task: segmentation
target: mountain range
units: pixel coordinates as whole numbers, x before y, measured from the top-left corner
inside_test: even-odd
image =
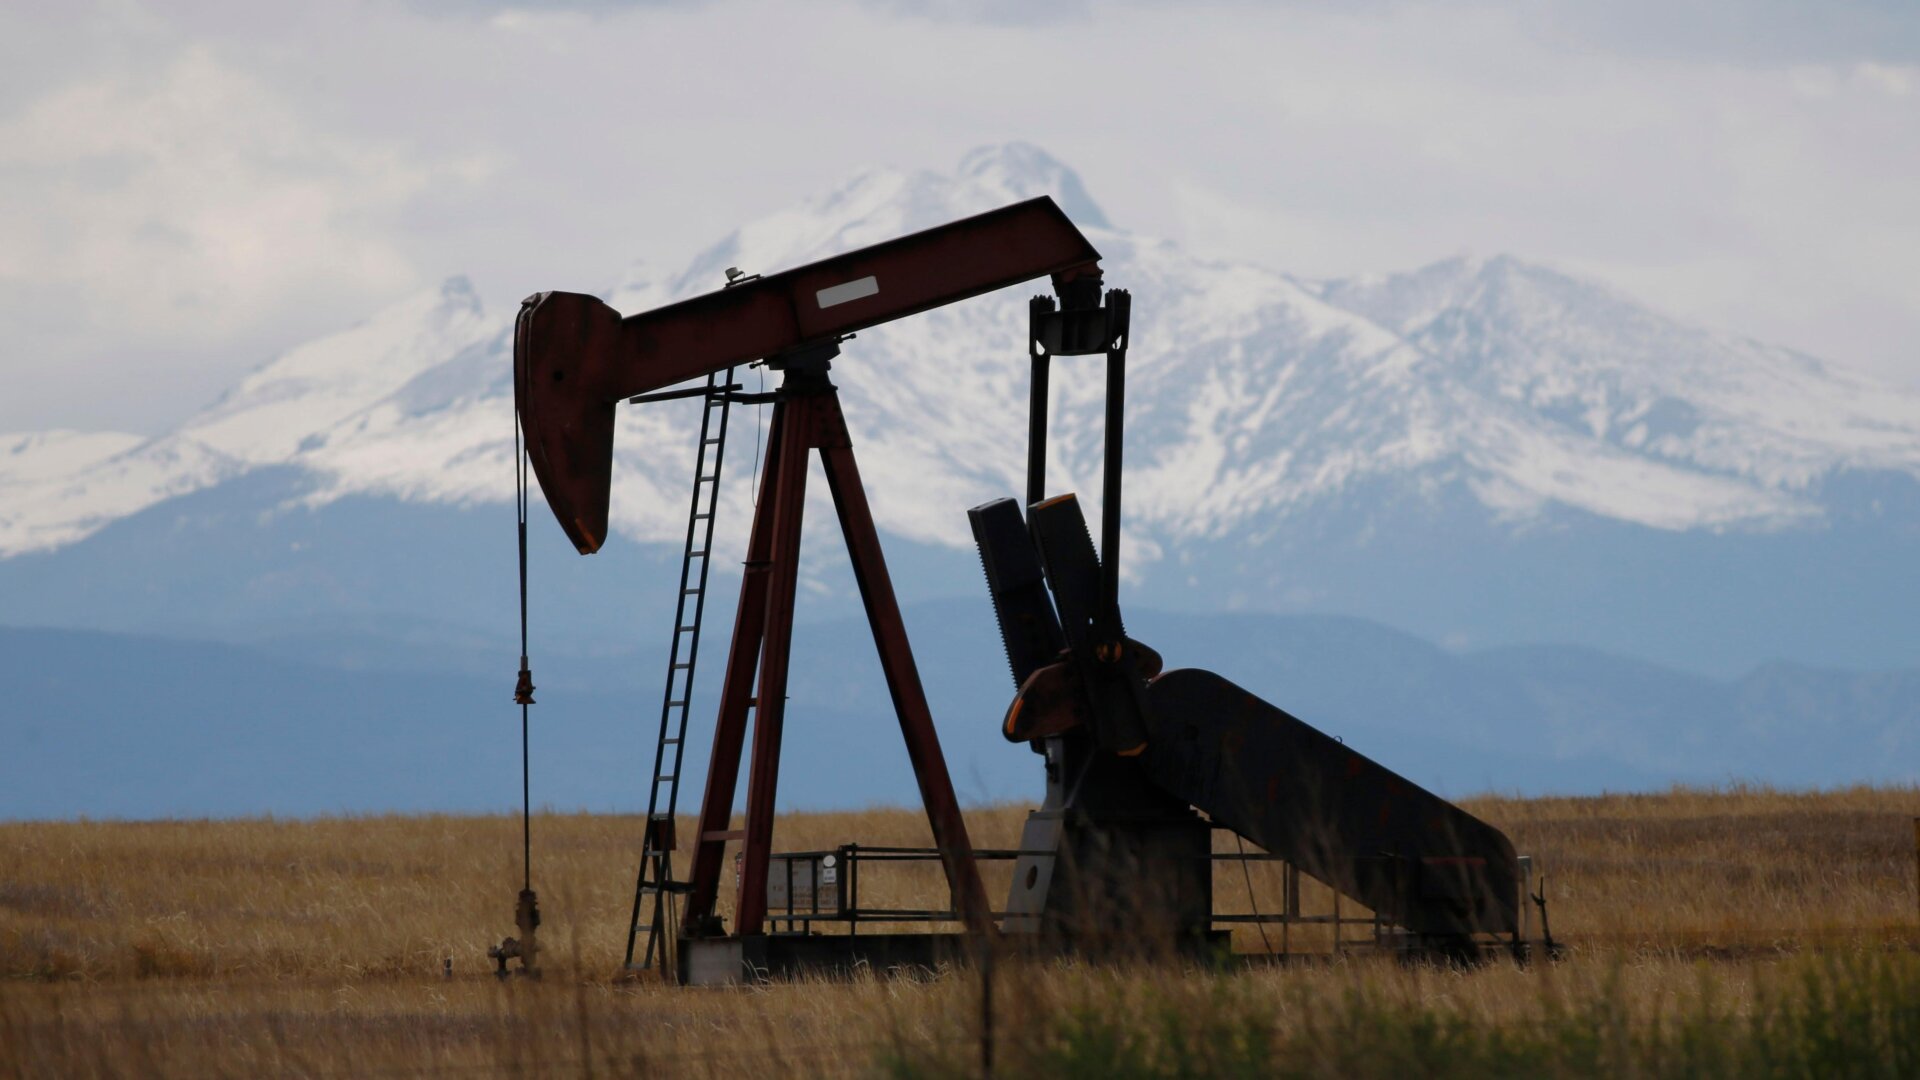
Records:
[[[1129,629],[1165,650],[1172,665],[1207,665],[1441,794],[1619,791],[1758,780],[1798,786],[1920,782],[1920,672],[1852,673],[1774,663],[1737,680],[1715,680],[1578,649],[1537,647],[1458,654],[1367,621],[1343,617],[1138,611]],[[84,631],[0,628],[0,678],[8,688],[8,734],[19,751],[0,761],[0,817],[125,817],[510,810],[519,796],[518,711],[504,701],[512,675],[479,649],[465,663],[423,670],[406,654],[344,656],[324,632],[242,645]],[[915,802],[917,793],[872,651],[845,647],[866,637],[865,627],[849,617],[805,625],[797,631],[780,783],[782,806],[826,809]],[[567,809],[633,811],[644,806],[665,657],[651,648],[592,656],[561,652],[533,658],[540,704],[531,711],[532,787],[536,803]],[[909,605],[904,611],[957,791],[970,803],[1035,797],[1041,784],[1039,759],[1000,738],[997,725],[1012,689],[985,605],[956,599]],[[701,793],[719,662],[704,664],[679,808],[691,812]]]
[[[1920,398],[1784,349],[1685,324],[1604,286],[1508,256],[1451,259],[1403,273],[1325,281],[1201,256],[1110,222],[1075,173],[1037,148],[1014,143],[970,152],[950,174],[879,169],[735,232],[677,267],[636,264],[617,282],[528,282],[597,293],[627,313],[718,287],[726,267],[773,271],[1034,195],[1052,195],[1103,252],[1107,281],[1134,293],[1127,451],[1126,602],[1208,648],[1180,659],[1258,685],[1286,656],[1237,641],[1237,619],[1349,617],[1385,636],[1412,634],[1523,702],[1536,684],[1535,723],[1497,733],[1470,720],[1493,705],[1428,702],[1429,735],[1465,754],[1483,736],[1550,783],[1555,762],[1611,762],[1622,782],[1745,775],[1792,783],[1844,780],[1831,740],[1761,740],[1780,760],[1730,754],[1734,734],[1788,715],[1889,752],[1911,746],[1920,718],[1906,683],[1919,641]],[[264,650],[317,671],[408,671],[477,679],[482,656],[513,664],[511,323],[458,278],[264,364],[209,407],[159,437],[57,430],[0,435],[0,624],[108,634],[62,638],[74,649],[171,637],[200,649]],[[834,366],[896,582],[909,604],[984,603],[963,510],[1023,486],[1026,297],[1039,286],[1007,290],[860,334]],[[691,477],[697,404],[625,409],[616,444],[613,542],[581,560],[543,515],[534,524],[535,649],[591,666],[613,656],[642,664],[664,641]],[[1102,388],[1096,369],[1056,364],[1049,475],[1053,490],[1079,490],[1097,514]],[[803,618],[828,625],[858,609],[825,505],[810,512]],[[719,518],[721,550],[742,549],[765,416],[746,407],[735,413]],[[1652,708],[1680,756],[1625,751],[1613,699],[1659,685],[1695,688],[1700,709]],[[1358,651],[1328,668],[1377,685],[1341,707],[1343,720],[1407,718],[1407,701],[1378,696],[1387,638],[1332,635]],[[9,727],[35,722],[15,705],[0,706]]]

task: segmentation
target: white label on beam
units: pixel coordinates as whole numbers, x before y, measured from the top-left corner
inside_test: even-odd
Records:
[[[861,278],[820,290],[816,293],[818,304],[823,309],[878,294],[877,278],[871,275]]]

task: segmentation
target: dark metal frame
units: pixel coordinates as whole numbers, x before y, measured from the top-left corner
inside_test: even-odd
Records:
[[[1126,361],[1130,332],[1131,293],[1121,289],[1106,290],[1102,304],[1102,275],[1096,266],[1055,284],[1062,297],[1036,296],[1029,303],[1030,394],[1026,505],[1030,507],[1045,500],[1045,469],[1051,358],[1057,356],[1104,354],[1106,359],[1101,522],[1102,605],[1117,609],[1121,520]]]

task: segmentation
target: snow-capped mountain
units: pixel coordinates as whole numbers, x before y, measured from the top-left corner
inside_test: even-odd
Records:
[[[1606,554],[1678,538],[1807,537],[1920,500],[1920,395],[1874,385],[1794,352],[1684,325],[1605,288],[1508,257],[1451,260],[1406,273],[1340,281],[1307,281],[1264,266],[1219,261],[1113,226],[1072,171],[1034,147],[1014,144],[971,152],[952,174],[873,169],[835,191],[743,227],[680,267],[637,266],[603,295],[625,313],[719,287],[726,266],[770,272],[1034,195],[1053,195],[1103,252],[1108,283],[1134,292],[1127,463],[1128,576],[1150,596],[1195,607],[1350,608],[1443,637],[1457,630],[1480,642],[1518,634],[1397,612],[1366,590],[1429,579],[1434,568],[1409,564],[1430,534],[1436,563],[1462,575],[1519,573],[1510,551],[1468,568],[1458,553],[1545,535],[1625,537]],[[214,405],[159,439],[57,432],[0,436],[0,557],[61,550],[132,514],[272,468],[304,480],[275,505],[319,509],[353,496],[460,509],[511,499],[510,311],[487,312],[459,278],[265,364]],[[965,552],[964,507],[1020,490],[1023,476],[1026,300],[1036,283],[862,333],[834,366],[880,526],[892,536],[939,550]],[[629,541],[678,543],[683,529],[695,409],[625,409],[616,443],[614,530]],[[1098,494],[1102,385],[1093,359],[1056,366],[1050,487]],[[749,484],[726,487],[725,525],[737,544],[749,515]],[[751,416],[739,419],[730,463],[737,477],[751,468]],[[1352,568],[1369,550],[1407,576]],[[1883,529],[1910,530],[1920,517],[1896,515]],[[539,287],[592,288],[592,282],[540,282]],[[1472,605],[1431,599],[1417,609]]]
[[[347,485],[348,470],[331,462],[326,444],[339,431],[367,432],[368,414],[420,377],[458,359],[469,348],[498,335],[498,326],[486,319],[468,283],[456,278],[433,292],[409,298],[356,327],[294,349],[245,377],[235,388],[173,432],[149,441],[121,433],[82,434],[65,431],[0,437],[0,556],[63,546],[81,540],[103,526],[165,500],[213,486],[258,467],[295,463]],[[371,482],[363,476],[351,484],[364,487]]]
[[[1665,528],[1777,524],[1821,513],[1812,493],[1822,478],[1843,470],[1920,471],[1920,396],[1893,391],[1791,351],[1684,326],[1602,288],[1504,257],[1484,261],[1457,259],[1391,277],[1326,283],[1319,295],[1397,332],[1428,358],[1427,374],[1494,434],[1463,434],[1456,441],[1478,473],[1488,504],[1526,510],[1548,499],[1584,507],[1603,515]]]

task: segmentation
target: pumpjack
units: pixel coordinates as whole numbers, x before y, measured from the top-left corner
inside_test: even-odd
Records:
[[[606,542],[617,405],[698,396],[707,403],[669,679],[626,957],[689,983],[723,982],[808,968],[937,961],[984,940],[1094,953],[1156,949],[1217,956],[1224,939],[1212,907],[1213,832],[1225,828],[1366,908],[1406,946],[1461,957],[1494,943],[1522,949],[1523,867],[1500,831],[1220,676],[1197,668],[1165,670],[1159,652],[1127,635],[1119,603],[1125,381],[1132,297],[1104,285],[1099,253],[1050,198],[1040,197],[786,271],[751,278],[730,270],[727,288],[627,317],[590,295],[545,291],[526,300],[515,325],[515,398],[528,460],[558,524],[583,555]],[[1025,500],[998,499],[967,511],[1015,686],[1001,732],[1042,757],[1046,791],[1014,850],[975,849],[959,809],[883,555],[830,369],[843,344],[860,330],[1044,276],[1054,291],[1029,303],[1030,397]],[[774,854],[773,826],[809,458],[818,451],[935,843],[929,852],[847,845],[832,852]],[[767,456],[749,540],[688,876],[673,879],[674,807],[710,549],[727,404],[772,402]],[[1106,394],[1099,550],[1076,495],[1046,493],[1047,402],[1053,358],[1105,355]],[[915,913],[864,908],[857,897],[860,865],[914,856],[939,860],[951,893],[947,910]],[[963,933],[858,933],[861,922],[898,922],[916,915],[962,923]],[[1014,862],[1008,899],[999,910],[989,904],[978,863],[991,857]],[[730,374],[750,362],[783,374],[777,393],[746,395]],[[739,844],[732,927],[717,909],[727,845]],[[730,827],[749,726],[752,749],[743,828]],[[645,921],[646,955],[634,960]],[[816,932],[837,919],[846,933]]]

